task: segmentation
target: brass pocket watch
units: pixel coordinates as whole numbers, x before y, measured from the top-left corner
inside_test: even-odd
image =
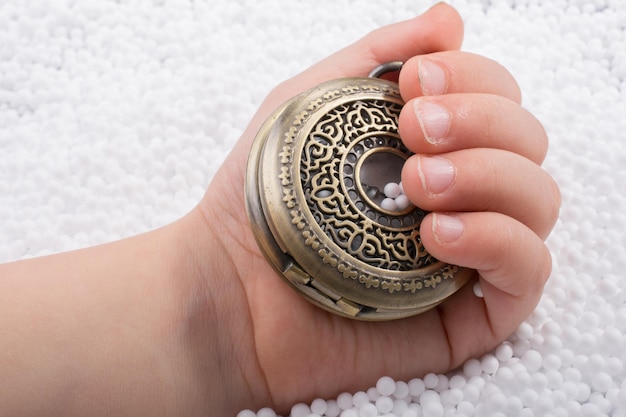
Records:
[[[421,242],[419,226],[427,212],[409,203],[402,193],[400,179],[403,163],[411,154],[398,135],[398,120],[403,104],[397,83],[376,78],[386,71],[399,69],[402,63],[390,63],[377,68],[368,77],[336,79],[326,82],[289,100],[268,118],[256,136],[248,162],[245,189],[248,214],[254,235],[265,257],[290,285],[311,302],[336,314],[362,320],[388,320],[419,314],[437,305],[464,285],[472,275],[472,270],[440,262],[427,253]]]

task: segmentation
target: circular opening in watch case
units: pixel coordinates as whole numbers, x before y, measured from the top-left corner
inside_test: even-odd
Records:
[[[412,206],[404,193],[401,182],[401,173],[405,158],[403,155],[392,149],[382,149],[378,148],[364,154],[357,165],[357,176],[359,183],[359,189],[364,199],[370,202],[379,210],[393,215],[397,215],[405,212]]]

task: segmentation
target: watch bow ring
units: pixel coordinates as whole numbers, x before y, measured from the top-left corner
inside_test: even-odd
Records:
[[[403,193],[400,179],[403,163],[412,154],[403,144],[398,133],[398,120],[403,104],[397,83],[378,78],[386,72],[399,70],[402,64],[395,61],[374,69],[369,77],[342,78],[325,82],[287,101],[266,120],[255,138],[248,161],[245,190],[247,213],[260,250],[277,272],[305,298],[322,308],[343,316],[365,320],[389,320],[418,314],[436,306],[463,286],[473,274],[472,270],[438,261],[425,250],[420,238],[419,226],[427,212],[411,204]]]

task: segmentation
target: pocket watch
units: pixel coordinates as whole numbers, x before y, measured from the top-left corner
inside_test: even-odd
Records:
[[[379,78],[383,73],[399,70],[402,64],[395,61],[378,67],[367,77],[342,78],[325,82],[287,101],[265,121],[255,138],[248,161],[245,187],[246,207],[252,229],[261,251],[277,272],[299,293],[317,306],[346,317],[374,321],[395,319],[418,314],[436,306],[463,286],[473,274],[472,270],[438,261],[425,250],[420,238],[420,224],[427,212],[411,204],[403,193],[400,179],[403,163],[412,154],[403,144],[398,132],[398,119],[403,103],[397,83]]]

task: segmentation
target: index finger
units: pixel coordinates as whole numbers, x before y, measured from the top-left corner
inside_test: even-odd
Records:
[[[457,51],[444,51],[414,57],[405,62],[399,77],[400,89],[403,99],[407,102],[415,97],[440,95],[454,93],[478,93],[498,95],[509,99],[517,103],[521,103],[521,91],[516,81],[507,69],[495,61],[472,53]]]

